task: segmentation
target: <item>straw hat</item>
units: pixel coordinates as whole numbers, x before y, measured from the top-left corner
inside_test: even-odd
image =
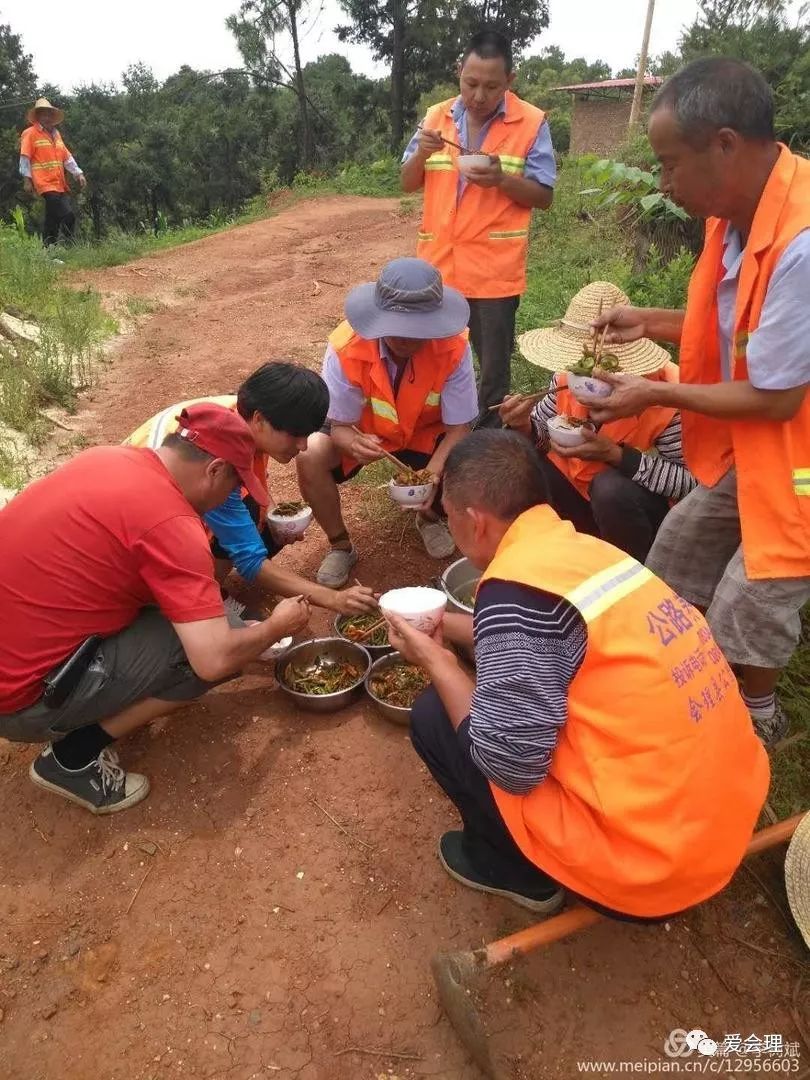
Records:
[[[809,949],[810,947],[810,811],[804,815],[796,830],[786,853],[785,866],[786,887],[789,904],[794,920]]]
[[[47,98],[42,97],[37,99],[34,105],[28,111],[26,115],[27,121],[32,124],[36,122],[37,118],[37,111],[43,109],[51,109],[55,114],[55,124],[58,125],[62,123],[64,119],[64,111],[61,109],[51,104]]]
[[[552,372],[564,370],[581,358],[583,343],[592,335],[591,322],[599,315],[600,303],[604,312],[617,305],[630,304],[629,298],[616,286],[607,282],[592,282],[579,291],[570,302],[564,317],[553,326],[529,331],[521,335],[518,342],[521,353],[529,362]],[[638,376],[651,374],[660,370],[669,359],[669,353],[651,340],[643,338],[628,344],[609,344],[605,349],[619,359],[621,372]]]

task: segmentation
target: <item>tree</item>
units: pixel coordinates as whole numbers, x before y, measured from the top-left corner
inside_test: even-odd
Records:
[[[414,119],[416,103],[422,93],[455,76],[456,65],[469,38],[484,25],[496,27],[512,41],[516,55],[548,25],[548,0],[539,0],[530,6],[515,0],[452,0],[441,6],[430,0],[340,0],[341,6],[351,20],[350,24],[336,27],[339,39],[369,45],[376,59],[388,62],[391,67],[391,148],[396,154],[402,147],[406,121]]]
[[[297,97],[301,124],[302,165],[305,170],[311,167],[315,157],[309,106],[300,54],[298,20],[307,0],[242,0],[237,14],[228,17],[226,24],[234,35],[239,49],[250,72],[259,84],[271,85],[283,83],[282,74],[291,80]],[[280,58],[276,46],[277,36],[284,33],[289,33],[293,49],[294,71],[292,76]]]
[[[810,90],[810,63],[807,58],[810,45],[810,25],[805,7],[794,25],[789,23],[785,4],[780,0],[700,0],[698,16],[692,25],[684,31],[680,43],[682,62],[713,55],[731,56],[747,61],[760,70],[774,90],[777,104],[777,135],[798,147],[810,145],[810,116],[806,108]]]
[[[17,202],[21,187],[18,171],[18,157],[19,135],[26,107],[17,103],[28,100],[32,103],[36,96],[37,82],[31,56],[25,53],[20,37],[7,24],[0,24],[0,217],[4,217]]]

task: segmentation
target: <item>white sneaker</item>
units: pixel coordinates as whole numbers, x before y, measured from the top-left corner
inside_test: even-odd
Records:
[[[433,559],[442,559],[450,557],[455,552],[455,544],[447,526],[443,521],[431,521],[419,515],[416,520],[416,525],[422,539],[426,551]]]

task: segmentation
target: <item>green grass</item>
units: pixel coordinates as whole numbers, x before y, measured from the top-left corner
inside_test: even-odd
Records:
[[[0,309],[38,327],[38,340],[29,342],[0,336],[0,423],[26,435],[31,444],[41,444],[50,429],[40,410],[54,405],[69,409],[74,408],[77,392],[91,384],[95,365],[104,339],[115,331],[117,325],[103,310],[98,295],[91,290],[67,288],[59,282],[60,270],[38,239],[22,235],[17,229],[0,226]],[[25,479],[19,449],[6,441],[0,448],[0,473],[10,487]]]
[[[791,737],[796,740],[774,755],[772,761],[772,781],[769,799],[780,819],[810,808],[810,609],[806,609],[801,642],[780,681],[779,697],[791,718]]]

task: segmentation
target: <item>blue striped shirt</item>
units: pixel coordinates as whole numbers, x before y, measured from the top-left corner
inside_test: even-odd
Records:
[[[479,588],[474,611],[474,635],[476,666],[476,684],[471,704],[469,729],[471,758],[487,778],[504,790],[517,795],[527,794],[546,778],[561,729],[568,718],[568,690],[584,658],[587,639],[586,624],[577,609],[561,597],[513,583],[490,579]]]

